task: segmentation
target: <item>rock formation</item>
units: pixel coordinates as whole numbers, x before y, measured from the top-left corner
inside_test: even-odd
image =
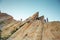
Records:
[[[8,24],[2,27],[0,33],[1,34],[0,37],[1,35],[0,39],[3,40],[60,40],[60,21],[58,21],[48,22],[48,18],[46,19],[44,19],[44,16],[40,16],[39,18],[39,12],[36,12],[36,13],[25,20],[23,21],[16,21],[16,20],[11,22]],[[12,19],[13,21],[13,16]],[[4,13],[4,15],[5,15],[5,14]],[[10,18],[9,19],[10,21]],[[8,19],[7,18],[7,20],[8,20]]]
[[[12,16],[9,15],[5,13],[0,12],[0,31],[2,27],[8,24],[13,21],[15,21]]]
[[[13,19],[13,17],[5,13],[1,13],[0,11],[0,21],[4,21],[5,20],[9,21]]]

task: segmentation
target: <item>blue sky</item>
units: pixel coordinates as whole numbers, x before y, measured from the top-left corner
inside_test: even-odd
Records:
[[[58,0],[0,0],[0,8],[1,12],[4,12],[8,14],[13,16],[15,18],[13,19],[20,20],[22,18],[24,20],[35,13],[36,12],[38,11],[39,12],[39,16],[40,16],[44,15],[46,19],[47,17],[49,20],[50,21],[60,21],[60,1]]]

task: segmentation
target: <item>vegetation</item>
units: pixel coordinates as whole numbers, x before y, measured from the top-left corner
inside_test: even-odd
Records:
[[[4,21],[1,21],[0,24],[4,24]]]

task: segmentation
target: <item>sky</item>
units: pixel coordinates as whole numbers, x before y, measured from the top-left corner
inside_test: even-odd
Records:
[[[60,0],[0,0],[0,8],[1,12],[2,12],[6,13],[14,17],[14,19],[19,20],[22,18],[24,20],[28,18],[28,17],[33,15],[34,13],[39,12],[39,16],[40,16],[44,15],[45,19],[48,18],[50,22],[51,21],[60,21]]]

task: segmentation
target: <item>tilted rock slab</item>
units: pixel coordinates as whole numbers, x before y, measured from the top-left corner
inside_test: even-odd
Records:
[[[16,23],[3,31],[2,30],[1,36],[2,38],[10,36],[15,29],[16,31],[16,27],[17,29],[20,25],[20,22],[18,22]]]
[[[39,25],[38,21],[35,21],[30,26],[28,26],[29,24],[28,25],[24,25],[21,30],[21,28],[15,33],[15,35],[13,34],[8,40],[23,40],[23,38],[25,37],[25,35],[29,35],[29,32],[32,32],[35,31],[38,25]],[[37,22],[38,24],[36,24]],[[35,24],[36,24],[36,25]],[[24,27],[24,28],[23,28]],[[27,27],[28,27],[28,28]],[[26,29],[27,28],[27,29]],[[16,36],[15,36],[16,35]]]

